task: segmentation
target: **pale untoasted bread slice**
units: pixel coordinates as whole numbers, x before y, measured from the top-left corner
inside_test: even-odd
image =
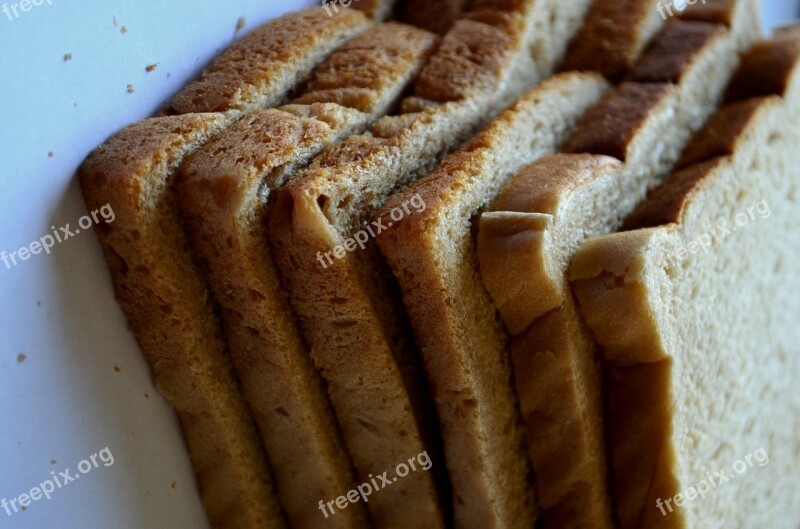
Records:
[[[191,83],[176,95],[167,113],[218,112],[232,110],[247,110],[277,106],[285,102],[295,86],[307,79],[315,68],[340,46],[370,26],[369,20],[359,11],[344,8],[335,16],[329,16],[322,7],[313,7],[300,11],[290,13],[266,23],[234,44],[203,71],[200,79]]]
[[[223,311],[223,319],[232,357],[240,377],[246,397],[253,410],[275,472],[277,488],[292,527],[312,529],[317,527],[368,528],[365,507],[370,509],[375,528],[445,527],[431,473],[415,472],[385,491],[377,491],[366,505],[359,503],[342,510],[318,510],[318,501],[333,501],[355,487],[349,458],[339,438],[336,421],[278,279],[264,228],[270,194],[326,147],[363,130],[394,106],[408,85],[414,80],[439,41],[435,35],[404,24],[386,23],[370,29],[338,50],[317,70],[301,95],[282,109],[254,110],[185,161],[178,187],[179,200],[194,247],[204,263],[213,292]],[[413,423],[405,425],[409,436],[392,440],[404,449],[364,452],[362,446],[347,444],[357,466],[359,483],[428,449]]]
[[[114,224],[98,225],[97,231],[110,267],[117,297],[153,370],[157,386],[178,412],[198,477],[205,507],[214,527],[236,529],[284,528],[283,516],[275,496],[268,466],[251,416],[239,392],[204,279],[195,266],[177,215],[177,207],[170,193],[171,174],[184,156],[195,150],[230,121],[231,117],[220,114],[200,114],[149,119],[128,127],[92,153],[81,168],[80,177],[87,205],[91,210],[109,204],[116,215]]]
[[[333,260],[332,251],[354,233],[365,228],[388,196],[429,170],[495,112],[553,69],[568,41],[580,24],[587,2],[560,3],[527,1],[514,3],[484,2],[454,25],[420,77],[412,96],[402,102],[400,115],[383,118],[368,135],[356,136],[327,151],[279,192],[271,217],[271,239],[274,253],[317,364],[322,367],[337,414],[352,426],[343,428],[346,436],[372,450],[387,445],[386,439],[407,437],[409,421],[420,422],[421,414],[411,412],[429,407],[410,331],[391,275],[372,240],[364,242],[366,247]],[[526,465],[514,422],[494,451],[481,442],[468,446],[454,443],[447,462],[454,487],[457,527],[530,527],[534,518]],[[531,57],[532,48],[540,53]]]
[[[754,20],[739,18],[731,29],[721,24],[694,21],[672,20],[659,32],[626,76],[632,81],[623,82],[586,115],[565,148],[567,153],[545,158],[525,168],[504,189],[480,220],[478,255],[483,281],[512,337],[511,349],[517,386],[542,505],[552,516],[547,522],[553,527],[610,527],[610,518],[601,524],[597,506],[609,503],[601,376],[595,345],[573,302],[566,277],[568,263],[581,243],[594,234],[612,232],[653,182],[663,178],[675,164],[684,145],[716,107],[738,60],[739,31],[755,35]],[[553,461],[562,461],[563,467],[557,471]]]
[[[800,111],[800,71],[798,42],[763,42],[746,55],[730,89],[737,102],[726,104],[692,143],[690,159],[696,162],[670,176],[625,222],[627,231],[592,239],[577,252],[568,273],[582,312],[601,348],[609,379],[609,406],[613,460],[617,479],[616,491],[623,528],[756,527],[794,528],[799,524],[800,486],[787,477],[800,462],[800,395],[795,388],[800,369],[799,299],[790,264],[798,260],[800,212],[800,160],[795,147],[800,139],[796,126]],[[772,96],[752,81],[751,75],[779,82]],[[794,57],[775,70],[775,56]],[[772,65],[764,72],[757,65]]]

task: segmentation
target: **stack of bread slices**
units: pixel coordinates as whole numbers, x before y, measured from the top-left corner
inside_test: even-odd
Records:
[[[793,157],[800,96],[800,36],[792,29],[761,43],[757,0],[712,0],[694,3],[670,20],[662,20],[657,0],[363,0],[350,9],[309,8],[268,22],[226,50],[158,116],[126,127],[89,156],[79,173],[88,207],[113,206],[117,220],[97,228],[119,299],[162,393],[178,412],[211,526],[228,529],[444,529],[797,527],[800,522],[800,483],[791,477],[800,463],[800,396],[791,383],[800,374],[799,297],[794,290],[800,175]],[[690,503],[675,500],[712,470],[758,449],[769,449],[774,466],[742,476]],[[771,204],[771,217],[685,258],[684,246],[752,202]],[[432,465],[377,486],[375,478],[424,453]],[[375,485],[370,497],[353,495],[366,482]]]

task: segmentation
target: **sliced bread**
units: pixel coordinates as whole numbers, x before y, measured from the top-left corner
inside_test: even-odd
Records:
[[[552,70],[580,24],[589,2],[482,1],[453,26],[421,75],[412,96],[401,102],[401,114],[382,119],[369,134],[354,137],[327,151],[279,191],[271,216],[270,241],[292,303],[324,378],[348,443],[369,443],[379,449],[409,435],[409,426],[424,432],[432,429],[424,424],[430,411],[425,381],[393,279],[372,239],[378,228],[369,222],[390,194],[426,172],[495,113]],[[512,421],[505,436],[491,449],[489,443],[451,444],[447,465],[453,486],[456,526],[463,528],[531,527],[534,517],[527,467],[520,445],[516,422]],[[602,81],[592,78],[565,96],[579,105],[600,92]],[[406,211],[424,206],[410,198],[404,205]],[[364,250],[353,245],[356,236],[364,239]],[[437,457],[433,465],[442,470],[445,462]],[[476,441],[482,434],[472,429]]]
[[[242,116],[238,111],[162,116],[129,126],[91,154],[80,169],[79,176],[87,204],[92,210],[108,204],[117,213],[115,224],[96,228],[109,264],[118,300],[153,371],[157,387],[178,412],[198,478],[204,505],[214,528],[284,528],[284,518],[274,494],[271,473],[251,415],[241,395],[221,334],[220,324],[205,280],[197,267],[179,218],[176,202],[172,195],[174,174],[184,158]],[[331,23],[319,17],[319,11],[312,10],[284,16],[266,24],[225,52],[196,84],[179,95],[171,112],[191,112],[204,108],[244,108],[285,100],[303,77],[345,40],[370,27],[363,13],[348,14]]]
[[[596,356],[596,348],[573,302],[566,277],[567,265],[582,241],[594,234],[613,231],[651,184],[668,174],[680,156],[681,149],[715,109],[738,60],[739,32],[757,35],[757,19],[739,17],[731,30],[721,24],[673,19],[658,33],[627,75],[627,79],[588,112],[564,149],[567,153],[547,157],[526,167],[508,183],[480,219],[477,253],[483,282],[512,338],[510,349],[515,369],[515,378],[546,527],[611,527],[612,518],[598,516],[610,502],[609,480],[603,419],[602,374]]]
[[[693,140],[684,157],[688,164],[657,187],[625,222],[625,231],[590,240],[577,252],[568,273],[583,314],[602,350],[608,381],[611,444],[622,528],[757,527],[796,528],[800,522],[800,488],[794,478],[800,459],[800,394],[795,387],[800,371],[799,331],[800,303],[792,264],[798,261],[800,210],[800,158],[797,153],[800,92],[800,41],[792,37],[759,44],[746,54],[728,92],[731,99]]]
[[[280,284],[272,258],[266,246],[265,220],[271,193],[322,150],[352,133],[361,132],[395,105],[406,87],[415,79],[438,42],[437,36],[405,24],[389,23],[374,26],[338,50],[315,73],[302,94],[282,109],[254,110],[185,161],[177,187],[179,202],[195,250],[203,263],[216,300],[220,303],[231,356],[258,424],[275,473],[277,489],[292,527],[310,529],[320,527],[354,528],[366,526],[364,505],[356,504],[342,510],[320,505],[344,495],[355,486],[348,456],[340,440],[334,415]],[[376,528],[445,527],[431,474],[419,471],[369,498],[368,506]],[[408,437],[394,439],[396,447],[367,450],[368,445],[348,444],[361,480],[368,483],[370,474],[377,474],[426,450],[413,423],[406,426]]]

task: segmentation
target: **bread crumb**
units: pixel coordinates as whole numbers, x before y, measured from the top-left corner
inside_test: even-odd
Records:
[[[40,300],[36,300],[36,306],[39,307],[43,304],[42,303]]]
[[[131,94],[135,92],[134,85],[132,84],[128,84],[127,87],[127,91],[130,95]]]
[[[176,489],[176,483],[177,482],[173,481],[170,486],[172,489]]]
[[[49,151],[48,153],[48,157],[50,158],[54,157],[54,153],[53,151]]]
[[[166,75],[167,78],[170,78],[171,76],[171,72],[167,72]]]
[[[26,506],[21,505],[21,508],[23,512],[26,511]]]
[[[115,16],[113,16],[113,23],[114,27],[118,27],[119,23],[118,18]]]
[[[72,54],[70,53],[66,53],[64,56],[64,60],[65,62],[73,60],[72,59]]]
[[[50,464],[53,465],[57,464],[57,460],[55,459],[51,459],[51,460]]]
[[[235,29],[235,34],[242,30],[242,29],[246,27],[246,18],[243,16],[237,20],[237,23]]]
[[[78,103],[76,102],[74,102],[73,105],[74,108],[77,108],[78,107]]]
[[[124,26],[122,26],[120,30],[120,33],[123,34],[127,33],[127,28]]]
[[[157,63],[147,65],[145,69],[148,73],[153,71],[156,70],[156,69],[158,65]]]
[[[23,363],[26,359],[27,358],[25,354],[21,353],[20,352],[17,356],[17,363]]]
[[[146,392],[144,394],[145,398],[150,398],[149,394]]]
[[[120,373],[121,372],[121,368],[115,365],[114,367],[114,371],[117,373]]]

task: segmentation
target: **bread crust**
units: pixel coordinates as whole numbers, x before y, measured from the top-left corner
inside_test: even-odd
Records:
[[[188,84],[174,99],[168,112],[177,114],[226,111],[234,109],[246,111],[254,108],[276,106],[283,103],[290,88],[308,78],[314,68],[337,48],[370,26],[368,19],[359,11],[343,9],[335,16],[329,16],[322,7],[315,7],[285,15],[258,28],[228,49],[203,71],[200,79]]]

